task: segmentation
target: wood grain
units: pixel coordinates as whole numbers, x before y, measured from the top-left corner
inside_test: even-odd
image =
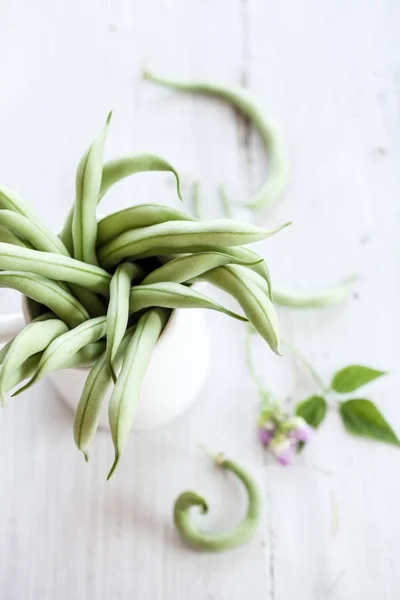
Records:
[[[140,150],[162,153],[183,172],[202,179],[207,212],[213,217],[220,214],[215,184],[223,180],[234,197],[243,198],[263,180],[267,167],[257,135],[234,111],[219,102],[175,94],[141,81],[141,69],[150,61],[160,73],[225,80],[246,85],[262,97],[281,125],[291,156],[291,179],[286,198],[266,219],[272,224],[293,219],[292,228],[258,246],[270,263],[275,282],[302,289],[329,284],[354,271],[361,275],[354,294],[346,306],[322,313],[281,311],[283,333],[310,357],[324,377],[348,362],[364,363],[393,372],[367,390],[400,432],[399,370],[400,223],[400,125],[399,7],[395,0],[338,0],[333,3],[302,0],[201,0],[148,0],[144,2],[93,0],[64,2],[3,0],[0,4],[0,181],[30,200],[44,219],[57,228],[73,198],[75,166],[91,139],[96,135],[111,107],[115,112],[105,156]],[[400,573],[395,564],[400,552],[400,456],[395,449],[345,437],[335,411],[294,468],[280,469],[260,449],[255,438],[257,399],[244,365],[244,327],[219,315],[208,315],[213,333],[214,360],[210,381],[195,406],[168,428],[132,437],[115,480],[104,482],[112,456],[111,440],[99,435],[87,466],[73,446],[71,416],[48,383],[43,382],[1,411],[0,429],[0,598],[6,600],[126,599],[134,597],[152,600],[333,599],[391,600],[400,594]],[[245,548],[217,557],[198,554],[182,546],[171,524],[172,501],[184,488],[195,487],[209,498],[212,510],[207,526],[226,527],[239,517],[244,502],[230,479],[219,476],[197,451],[197,441],[225,451],[250,467],[264,488],[265,512],[258,536]],[[177,204],[172,178],[162,175],[139,175],[119,185],[104,202],[104,211],[151,200]],[[259,371],[276,393],[292,402],[315,390],[288,359],[275,359],[259,341]],[[1,312],[14,312],[18,296],[1,290]]]

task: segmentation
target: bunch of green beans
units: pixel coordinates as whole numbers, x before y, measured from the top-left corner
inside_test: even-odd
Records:
[[[264,260],[246,245],[276,234],[281,228],[272,231],[228,219],[204,221],[169,206],[154,204],[135,205],[97,220],[97,205],[112,186],[132,174],[148,171],[166,171],[174,174],[180,198],[180,181],[176,170],[163,158],[148,154],[126,156],[104,163],[103,151],[111,119],[110,113],[103,129],[82,157],[76,173],[76,198],[60,235],[53,233],[18,194],[0,186],[0,286],[16,289],[28,299],[32,320],[17,336],[0,351],[0,397],[5,405],[7,392],[27,380],[13,395],[19,394],[55,370],[77,366],[91,366],[74,419],[74,438],[77,446],[88,458],[88,448],[97,430],[101,408],[108,388],[113,385],[109,407],[109,422],[116,455],[109,476],[113,473],[119,461],[134,420],[141,384],[154,348],[174,309],[201,308],[216,310],[236,319],[250,322],[266,341],[274,352],[279,353],[279,324],[273,303],[269,272]],[[198,280],[204,280],[228,293],[238,302],[244,314],[238,314],[199,291],[194,284]]]

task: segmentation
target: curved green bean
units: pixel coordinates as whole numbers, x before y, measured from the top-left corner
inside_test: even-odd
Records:
[[[109,288],[111,277],[107,272],[100,268],[63,255],[48,252],[44,252],[12,246],[11,244],[0,243],[0,269],[16,271],[21,271],[43,276],[58,281],[62,281],[75,283],[95,292],[100,293],[105,296],[109,296]]]
[[[64,367],[66,360],[72,356],[85,346],[92,343],[96,342],[105,335],[106,329],[106,317],[99,317],[87,320],[86,322],[59,336],[47,346],[44,351],[35,373],[28,383],[17,391],[14,395],[18,395],[27,389],[50,373]]]
[[[308,308],[326,308],[338,304],[347,298],[357,277],[355,276],[350,276],[337,285],[330,288],[323,289],[312,292],[307,292],[287,291],[281,288],[274,288],[273,301],[277,305],[293,308],[305,309]],[[253,271],[251,273],[247,268],[245,272],[239,264],[238,266],[231,267],[237,272],[239,276],[245,275],[266,293],[268,288],[264,279]]]
[[[88,313],[82,305],[70,294],[55,282],[40,276],[29,273],[9,271],[2,271],[0,274],[0,287],[8,287],[16,290],[35,301],[46,306],[70,327],[74,327],[86,321],[89,317]]]
[[[74,257],[87,263],[97,265],[96,248],[97,226],[97,218],[96,213],[101,184],[103,168],[103,150],[112,114],[110,113],[106,121],[105,127],[86,152],[79,163],[76,176],[76,197],[72,225],[72,232],[74,253]]]
[[[200,530],[191,518],[190,511],[191,507],[198,507],[203,515],[208,512],[208,503],[202,496],[192,491],[183,492],[177,499],[174,506],[174,522],[182,538],[197,549],[209,552],[222,552],[233,549],[249,541],[253,536],[260,522],[262,507],[261,493],[257,484],[247,471],[232,461],[225,458],[221,453],[212,458],[219,467],[232,473],[241,481],[245,488],[248,496],[248,505],[246,514],[242,522],[231,531],[226,533],[214,534]]]
[[[126,350],[121,370],[111,396],[109,407],[109,423],[115,451],[115,458],[107,478],[110,479],[118,464],[133,423],[139,397],[140,387],[145,374],[155,345],[168,319],[168,312],[158,309],[146,312],[140,319]]]
[[[276,354],[280,354],[279,348],[280,338],[280,330],[278,318],[274,307],[267,294],[251,281],[246,275],[246,269],[243,267],[240,276],[234,266],[226,266],[215,269],[204,274],[202,279],[220,288],[235,298],[239,303],[248,319],[261,336],[265,339],[271,348]]]
[[[153,82],[182,92],[195,92],[218,97],[228,102],[250,119],[258,130],[263,141],[269,160],[269,177],[259,190],[245,205],[252,209],[259,210],[272,205],[282,197],[287,182],[288,164],[286,148],[276,126],[269,118],[259,100],[243,87],[230,85],[222,85],[218,83],[204,81],[194,82],[184,82],[158,77],[149,71],[145,71],[144,77]]]
[[[6,356],[10,348],[14,341],[15,337],[14,337],[5,344],[3,346],[0,350],[0,367],[2,366]],[[48,319],[57,318],[55,314],[50,312],[48,312],[36,317],[37,318],[33,318],[32,323],[37,322],[44,321]]]
[[[4,226],[0,225],[0,243],[8,243],[20,247],[33,249],[33,246],[31,244],[20,238],[15,234]]]
[[[62,334],[69,330],[63,321],[56,319],[35,321],[25,326],[20,333],[16,335],[4,359],[0,375],[0,398],[4,407],[6,401],[5,394],[11,374],[21,364],[30,357],[42,351],[55,339]]]
[[[126,331],[129,317],[129,310],[131,283],[138,269],[137,266],[131,263],[123,263],[117,269],[111,280],[110,291],[110,299],[107,312],[107,351],[107,363],[114,383],[117,379],[113,364],[116,353]]]
[[[78,449],[82,451],[88,461],[88,453],[87,449],[93,438],[97,430],[104,398],[112,380],[106,352],[104,352],[94,365],[91,370],[86,380],[81,397],[78,404],[74,418],[73,430],[75,443]],[[120,344],[114,359],[114,368],[118,369],[123,359],[129,341],[133,333],[133,329],[129,329]]]
[[[178,196],[182,200],[180,189],[180,181],[177,171],[167,161],[160,157],[152,154],[139,154],[135,155],[130,155],[119,157],[104,164],[101,185],[98,201],[99,202],[112,186],[129,176],[139,173],[150,172],[164,172],[168,171],[174,174],[176,179]],[[73,210],[71,210],[66,221],[60,237],[70,252],[73,250],[72,230],[73,214]]]
[[[260,276],[264,281],[264,283],[268,292],[266,292],[270,299],[272,298],[272,287],[270,274],[266,261],[258,262],[255,261],[262,259],[255,251],[243,246],[232,247],[222,246],[212,246],[207,249],[210,251],[216,251],[228,254],[232,257],[247,263],[246,274],[249,270]],[[200,252],[200,249],[196,250]],[[204,252],[205,248],[202,249]]]
[[[97,246],[101,246],[127,231],[138,228],[151,226],[170,221],[195,221],[194,217],[172,207],[159,204],[139,204],[111,214],[100,220],[98,224]]]
[[[219,304],[207,296],[193,289],[177,283],[162,282],[157,284],[132,287],[130,295],[130,312],[134,313],[150,307],[175,308],[200,308],[216,310],[236,319],[243,321],[247,321],[247,319]]]
[[[105,315],[107,310],[106,305],[106,298],[101,299],[98,295],[90,290],[83,287],[77,284],[69,283],[69,287],[74,295],[86,309],[90,317],[92,318]]]
[[[69,356],[60,368],[76,368],[91,367],[96,360],[105,352],[105,342],[98,342],[88,345],[74,354]],[[5,390],[7,393],[23,381],[31,377],[36,372],[43,353],[41,352],[30,357],[23,363],[17,366],[10,374]],[[0,373],[2,368],[0,365]],[[13,395],[17,395],[15,392]]]
[[[46,252],[50,252],[64,255],[69,257],[69,253],[60,239],[49,230],[45,229],[32,220],[28,217],[20,213],[10,210],[0,210],[0,224],[15,234],[20,238],[28,242],[34,249]]]
[[[96,342],[88,344],[80,349],[75,353],[66,358],[64,364],[59,368],[83,368],[92,367],[99,358],[105,351],[106,343],[102,340]]]
[[[98,253],[99,263],[106,268],[114,266],[127,257],[146,257],[177,252],[191,252],[192,246],[214,246],[218,244],[230,246],[236,246],[261,240],[273,235],[289,224],[286,224],[272,231],[263,230],[253,225],[223,219],[205,222],[187,221],[186,222],[176,221],[161,224],[132,230],[126,232],[99,248]]]
[[[10,189],[2,186],[0,186],[0,209],[10,210],[25,216],[36,229],[42,231],[43,239],[47,238],[49,242],[54,244],[55,246],[59,246],[59,250],[62,254],[67,251],[55,234],[41,221],[30,207],[17,193]]]
[[[233,257],[228,254],[215,252],[203,252],[196,254],[192,254],[179,257],[170,261],[148,274],[140,284],[143,285],[165,282],[185,283],[192,279],[196,278],[208,271],[217,267],[229,264],[242,264],[240,265],[254,264],[253,262],[249,263],[240,259]],[[263,259],[259,258],[256,263],[262,262]]]
[[[346,279],[342,282],[332,287],[311,292],[301,292],[285,290],[280,288],[274,290],[274,302],[279,305],[294,308],[326,308],[340,303],[347,299],[351,290],[356,277],[353,276]]]

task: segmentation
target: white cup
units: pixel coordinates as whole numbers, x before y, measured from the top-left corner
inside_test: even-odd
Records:
[[[204,310],[200,309],[179,309],[173,311],[169,320],[153,351],[150,363],[142,383],[138,408],[133,429],[138,430],[153,429],[168,423],[183,412],[192,404],[199,394],[207,379],[210,365],[210,340]],[[48,378],[69,407],[75,411],[87,376],[90,368],[69,368],[52,373]],[[21,313],[0,316],[0,341],[7,341],[19,332],[31,319],[26,304],[23,300]],[[108,429],[107,405],[112,389],[111,385],[105,399],[99,425],[102,428]]]

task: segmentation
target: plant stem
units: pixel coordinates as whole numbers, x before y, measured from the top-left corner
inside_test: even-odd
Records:
[[[254,332],[250,326],[248,326],[246,336],[246,360],[249,371],[255,385],[257,389],[259,394],[262,395],[265,390],[263,383],[257,373],[254,363],[252,349],[252,339]]]
[[[327,387],[323,379],[310,362],[304,355],[295,348],[288,342],[285,339],[281,344],[286,347],[289,351],[292,356],[297,359],[310,374],[320,389],[322,393],[326,393],[331,390]]]

